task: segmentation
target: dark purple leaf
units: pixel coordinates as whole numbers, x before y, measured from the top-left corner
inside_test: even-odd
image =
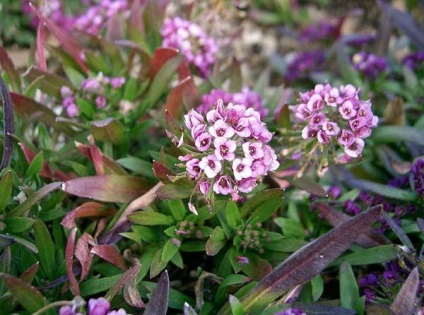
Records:
[[[320,185],[311,179],[306,177],[300,177],[302,178],[297,178],[292,181],[292,185],[300,189],[313,194],[320,196],[326,196],[327,194],[324,188]]]
[[[91,249],[91,253],[98,255],[100,257],[105,260],[121,269],[126,270],[127,270],[126,264],[124,258],[118,250],[114,247],[111,245],[105,244],[103,245],[96,245]]]
[[[403,230],[388,214],[384,212],[383,215],[384,218],[386,222],[390,226],[393,231],[398,237],[404,245],[411,249],[415,248],[414,247],[411,241],[407,235]]]
[[[404,283],[395,300],[392,304],[390,308],[396,315],[410,314],[414,314],[415,304],[418,289],[420,280],[419,275],[418,267],[415,267],[410,274]]]
[[[241,300],[246,312],[254,312],[263,309],[270,303],[287,291],[310,280],[322,271],[325,267],[342,253],[347,250],[359,235],[367,231],[370,225],[374,223],[380,216],[382,211],[382,206],[378,205],[356,216],[348,221],[333,229],[324,235],[299,250],[292,255],[263,279]],[[228,304],[221,310],[220,314],[229,314],[230,309]]]
[[[78,240],[76,243],[75,252],[74,254],[80,263],[82,269],[81,270],[81,275],[80,280],[83,281],[85,280],[87,276],[91,266],[92,260],[91,248],[94,244],[94,240],[92,236],[86,233],[84,233]]]
[[[163,164],[155,160],[153,162],[153,170],[154,174],[161,182],[166,183],[170,183],[169,175],[170,176],[175,176],[175,173],[173,172],[167,167]]]
[[[165,270],[160,277],[157,285],[153,291],[144,313],[146,315],[166,315],[168,307],[169,283],[168,272]]]
[[[70,229],[76,227],[75,220],[76,218],[80,218],[91,217],[96,218],[108,216],[114,214],[116,210],[108,207],[104,204],[95,202],[87,202],[82,204],[76,208],[68,212],[62,220],[61,223],[65,228]]]
[[[10,94],[1,76],[0,77],[0,86],[1,96],[3,104],[3,130],[4,128],[3,135],[3,153],[1,162],[0,167],[0,171],[9,166],[12,155],[13,146],[13,142],[12,135],[14,132],[14,120],[13,107]]]

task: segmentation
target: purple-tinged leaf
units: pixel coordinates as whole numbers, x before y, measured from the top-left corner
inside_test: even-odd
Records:
[[[81,68],[86,74],[88,69],[84,62],[82,58],[83,54],[83,49],[81,45],[68,33],[57,25],[50,19],[42,14],[35,6],[30,3],[30,7],[40,20],[40,24],[44,24],[49,29],[52,34],[59,42],[64,48],[67,52],[75,61]]]
[[[124,274],[128,274],[128,276],[124,275],[125,279],[123,290],[123,295],[126,302],[130,305],[137,308],[144,308],[145,305],[141,298],[140,294],[137,288],[137,276],[140,270],[141,265],[140,265],[138,260],[135,260],[135,265]]]
[[[334,227],[338,226],[345,222],[349,221],[352,217],[340,211],[334,209],[327,205],[323,203],[315,203],[314,205],[318,210],[321,216]],[[355,242],[356,243],[364,247],[373,247],[390,243],[390,241],[382,234],[372,230],[370,230],[358,236]]]
[[[95,168],[96,174],[98,176],[100,176],[105,175],[105,171],[103,162],[102,153],[98,147],[96,145],[94,139],[92,135],[89,135],[88,138],[89,144],[90,142],[89,148],[90,156]]]
[[[22,273],[19,277],[20,279],[29,283],[31,283],[33,280],[38,271],[39,267],[39,262],[37,262],[34,264]]]
[[[415,248],[414,247],[411,241],[403,229],[386,213],[384,211],[383,216],[386,222],[390,227],[392,230],[398,237],[404,245],[411,249]]]
[[[291,306],[293,307],[302,309],[306,314],[321,315],[353,315],[357,314],[357,312],[351,309],[340,307],[326,305],[322,305],[318,303],[311,304],[309,303],[295,303]],[[374,315],[378,315],[373,313],[372,313]]]
[[[105,298],[109,300],[112,300],[125,285],[130,282],[134,282],[140,269],[140,263],[136,259],[137,263],[136,264],[125,272],[123,274],[119,281],[106,293]]]
[[[34,313],[36,312],[47,304],[45,298],[35,287],[31,285],[27,282],[23,280],[7,274],[2,273],[4,274],[0,274],[0,278],[3,280],[6,287],[23,307],[30,313]]]
[[[27,199],[9,212],[8,212],[6,216],[9,217],[21,216],[22,214],[28,210],[33,206],[40,200],[53,191],[59,188],[62,184],[61,182],[55,182],[47,185],[43,187],[39,190],[35,192],[31,195],[27,197]]]
[[[306,177],[299,177],[301,178],[297,178],[292,181],[292,185],[300,189],[315,195],[320,196],[326,196],[327,194],[325,190],[322,186],[311,179]]]
[[[11,86],[14,91],[19,92],[21,89],[21,81],[19,73],[16,68],[6,50],[1,45],[0,47],[0,65],[5,72],[7,73],[9,81]]]
[[[396,315],[414,314],[415,304],[416,299],[420,281],[418,267],[415,267],[409,275],[398,294],[395,300],[392,304],[390,308]]]
[[[252,253],[247,252],[243,255],[248,258],[249,262],[248,264],[244,264],[241,266],[241,270],[252,280],[258,280],[262,279],[270,273],[272,272],[272,265],[265,259],[264,259],[257,255]]]
[[[30,83],[42,77],[42,79],[38,86],[42,91],[53,97],[61,97],[60,90],[62,86],[66,86],[72,89],[72,83],[62,76],[53,73],[47,72],[39,68],[33,66],[27,70],[24,75],[24,78],[28,80]]]
[[[62,190],[70,194],[85,198],[88,198],[106,202],[120,202],[125,203],[130,202],[145,193],[151,187],[151,183],[139,177],[120,175],[104,175],[102,176],[94,176],[77,178],[64,182],[62,186]]]
[[[2,159],[0,165],[0,171],[9,166],[12,157],[13,143],[12,135],[14,132],[14,119],[13,106],[9,92],[1,76],[0,77],[0,89],[3,106],[3,150]]]
[[[170,116],[175,119],[181,118],[181,114],[187,98],[195,98],[198,93],[194,84],[193,77],[189,76],[184,79],[178,83],[178,85],[173,88],[169,94],[166,101],[165,105],[165,109]]]
[[[382,208],[380,204],[356,216],[348,221],[333,229],[327,233],[299,250],[293,254],[258,283],[242,300],[246,312],[255,312],[263,309],[270,303],[289,290],[310,280],[318,274],[330,263],[334,260],[342,253],[347,250],[359,235],[367,231],[371,225],[381,216]],[[228,303],[220,312],[220,314],[230,314],[230,309]]]
[[[176,48],[160,47],[155,50],[155,51],[150,61],[150,75],[151,79],[153,79],[164,65],[165,63],[175,57],[179,54],[179,52]]]
[[[32,99],[23,95],[11,92],[10,94],[14,107],[15,112],[21,116],[25,119],[29,121],[38,121],[42,122],[47,125],[52,127],[57,130],[65,133],[71,136],[77,134],[69,125],[62,122],[57,122],[56,119],[57,117],[52,110],[39,103]]]
[[[79,218],[92,217],[96,218],[101,217],[105,217],[114,214],[116,210],[108,207],[104,204],[95,202],[87,202],[82,204],[76,208],[68,212],[62,220],[61,225],[68,229],[76,228],[75,219]]]
[[[75,296],[80,295],[80,289],[77,281],[73,271],[73,261],[75,249],[75,245],[76,235],[77,230],[75,227],[70,233],[68,237],[67,243],[65,251],[65,256],[67,272],[69,278],[72,291],[73,295]]]
[[[147,315],[167,315],[168,304],[169,288],[169,283],[168,272],[165,270],[160,277],[157,285],[151,294],[149,302],[146,306],[144,314]]]
[[[418,227],[422,234],[423,232],[424,234],[424,219],[418,218],[417,219],[417,223]]]
[[[111,245],[106,244],[102,245],[96,245],[91,249],[91,253],[98,255],[98,256],[119,268],[123,270],[127,270],[126,264],[124,258],[118,250],[114,247]]]
[[[0,245],[1,247],[8,246],[16,242],[23,246],[32,252],[36,254],[38,253],[38,248],[32,243],[25,239],[12,235],[8,235],[0,234]]]
[[[109,141],[114,144],[118,144],[122,141],[123,137],[123,127],[121,123],[117,120],[113,118],[108,118],[101,121],[93,121],[91,124],[91,131],[95,139],[101,141]]]
[[[213,256],[217,254],[225,245],[227,241],[224,231],[220,226],[217,226],[212,232],[206,244],[206,254],[210,256]]]
[[[83,281],[86,279],[92,263],[92,257],[91,248],[95,243],[95,242],[92,236],[87,233],[85,233],[77,240],[74,254],[80,263],[82,269],[81,270],[81,275],[80,280]]]

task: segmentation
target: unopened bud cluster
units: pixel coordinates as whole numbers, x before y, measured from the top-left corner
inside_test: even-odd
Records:
[[[261,121],[259,113],[255,110],[238,104],[229,103],[226,107],[222,101],[218,101],[215,108],[203,115],[192,109],[184,118],[186,126],[190,129],[189,139],[185,139],[183,148],[187,154],[178,158],[185,163],[186,172],[189,177],[197,182],[200,190],[206,197],[214,193],[222,195],[231,195],[233,200],[240,200],[239,192],[248,194],[268,172],[276,170],[279,165],[275,152],[267,143],[271,141],[273,135]]]
[[[268,234],[262,227],[262,223],[258,223],[254,225],[248,224],[243,228],[237,231],[237,235],[235,238],[235,242],[244,250],[250,249],[258,251],[260,253],[264,252],[263,246],[264,242],[268,242],[271,241]]]

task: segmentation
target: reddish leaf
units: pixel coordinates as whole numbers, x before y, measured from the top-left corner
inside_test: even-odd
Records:
[[[37,30],[37,59],[39,67],[44,71],[48,70],[47,69],[47,65],[46,58],[44,50],[44,46],[46,34],[45,30],[44,23],[39,23]]]
[[[29,283],[31,283],[33,280],[35,276],[38,271],[39,267],[39,262],[37,262],[22,273],[19,278]]]
[[[126,264],[124,258],[116,248],[111,245],[103,244],[105,245],[96,245],[91,249],[91,253],[98,255],[100,257],[105,260],[121,269],[126,270],[127,270]]]
[[[257,255],[250,253],[246,252],[245,255],[248,258],[249,262],[248,264],[242,265],[242,270],[250,279],[255,280],[260,280],[262,279],[269,274],[272,270],[272,265],[265,259],[264,259]]]
[[[82,59],[83,49],[81,45],[68,33],[63,29],[56,25],[52,20],[45,16],[34,6],[30,2],[30,7],[40,20],[40,24],[45,23],[46,27],[49,29],[52,34],[59,42],[63,47],[81,68],[86,74],[89,70]]]
[[[75,249],[75,242],[77,229],[75,227],[70,233],[68,237],[67,244],[65,252],[66,265],[67,269],[67,273],[69,278],[72,291],[72,292],[74,296],[80,295],[80,291],[78,283],[75,276],[73,272],[73,261]]]
[[[183,107],[185,103],[185,99],[191,96],[190,93],[197,92],[195,88],[193,78],[190,76],[181,81],[177,86],[173,88],[167,98],[165,106],[165,110],[174,118],[180,118]],[[196,96],[193,95],[192,98]]]
[[[165,63],[179,54],[179,52],[177,49],[164,47],[161,47],[156,49],[151,59],[150,64],[150,78],[152,78],[153,79]]]
[[[11,92],[10,94],[14,107],[15,112],[21,116],[29,121],[39,121],[59,131],[61,131],[71,136],[77,133],[68,125],[62,122],[57,122],[56,119],[57,117],[52,110],[37,102],[30,98],[23,95]]]
[[[17,92],[21,91],[21,83],[20,76],[6,50],[1,46],[0,47],[0,64],[3,70],[7,73],[9,81],[13,90]]]
[[[342,212],[336,210],[322,203],[316,203],[315,205],[319,212],[321,216],[322,216],[334,227],[338,226],[345,222],[349,221],[352,217]],[[372,247],[386,244],[390,244],[390,241],[382,234],[375,231],[370,230],[358,236],[355,242],[356,243],[364,247]]]
[[[161,163],[155,160],[153,162],[153,171],[155,175],[161,182],[166,183],[170,183],[169,176],[175,176],[175,172],[174,174],[171,170]]]
[[[398,294],[395,300],[391,306],[390,309],[397,315],[410,314],[414,314],[415,304],[416,299],[420,281],[418,267],[415,267],[409,275]]]
[[[68,229],[76,228],[75,220],[76,218],[93,217],[105,217],[115,213],[116,211],[115,209],[109,208],[105,205],[101,203],[93,202],[86,202],[74,209],[67,213],[61,222],[62,226]]]
[[[151,187],[151,183],[139,177],[120,175],[104,175],[102,176],[94,176],[77,178],[64,182],[62,186],[62,190],[70,194],[81,197],[93,199],[106,202],[121,202],[125,203],[130,202],[145,193]]]
[[[102,154],[101,152],[102,162],[104,167],[107,174],[126,175],[127,175],[127,172],[115,161],[106,155]],[[94,161],[90,150],[90,146],[88,146],[78,142],[76,142],[76,147],[82,154],[88,158],[94,163]],[[101,149],[96,148],[99,150]]]
[[[75,256],[78,260],[80,263],[82,269],[81,274],[80,280],[83,281],[85,280],[88,274],[92,262],[91,245],[92,247],[95,243],[95,242],[92,236],[86,233],[84,233],[78,240],[76,244],[75,251]]]
[[[105,172],[103,162],[102,154],[100,150],[96,145],[94,141],[94,139],[92,135],[88,136],[88,140],[90,144],[89,148],[90,152],[90,155],[96,171],[96,175],[105,175]]]

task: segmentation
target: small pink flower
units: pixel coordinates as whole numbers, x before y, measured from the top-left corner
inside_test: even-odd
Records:
[[[73,95],[72,94],[72,93],[71,89],[67,86],[62,86],[60,90],[61,95],[63,98],[69,96]]]
[[[344,129],[341,132],[341,133],[338,138],[338,142],[344,146],[345,148],[348,147],[354,142],[355,138],[354,134],[351,132]]]
[[[365,118],[360,117],[349,121],[349,124],[352,130],[355,132],[365,126],[367,122]]]
[[[190,211],[191,212],[196,215],[198,215],[198,213],[194,205],[190,202],[188,203],[188,207]],[[180,243],[181,245],[181,242]]]
[[[121,88],[123,84],[124,84],[126,80],[125,77],[114,77],[112,78],[111,78],[110,82],[111,86],[115,89],[117,89]]]
[[[224,160],[233,161],[235,157],[235,152],[237,145],[236,146],[236,141],[232,140],[229,140],[223,137],[219,137],[214,140],[215,152],[216,157],[220,160]]]
[[[339,131],[340,133],[340,129],[339,127],[336,123],[328,121],[325,121],[322,126],[322,128],[325,132],[327,135],[332,136],[338,135]]]
[[[328,106],[330,106],[334,107],[342,103],[343,99],[341,98],[339,94],[339,90],[336,88],[330,88],[332,89],[324,94],[324,99],[326,102]]]
[[[251,167],[252,163],[252,159],[248,158],[242,158],[244,159],[237,158],[235,159],[234,159],[232,167],[233,169],[234,174],[234,178],[239,181],[243,179],[243,178],[247,178],[251,176],[252,175],[252,171]]]
[[[263,163],[262,159],[258,159],[260,160],[255,160],[252,164],[251,168],[252,170],[252,177],[257,178],[267,173],[268,167]]]
[[[330,142],[330,138],[323,130],[319,130],[317,133],[317,137],[318,141],[319,142],[323,144],[328,144]]]
[[[199,188],[202,194],[207,195],[209,193],[210,187],[210,182],[207,180],[201,180],[199,183]]]
[[[339,111],[343,119],[349,120],[350,119],[356,116],[357,112],[354,108],[354,104],[350,100],[346,100],[339,108]]]
[[[251,135],[251,131],[249,127],[249,122],[248,118],[244,117],[242,118],[240,118],[234,127],[234,130],[237,135],[241,137],[250,137]]]
[[[348,156],[356,158],[357,157],[362,153],[364,146],[364,140],[360,138],[355,138],[351,145],[347,147],[345,147],[344,151]]]
[[[317,94],[313,94],[307,103],[307,107],[310,112],[315,112],[321,110],[323,107],[323,101],[322,96],[321,96]]]
[[[186,162],[186,168],[187,172],[189,175],[193,180],[197,180],[200,176],[201,172],[199,165],[200,160],[196,158],[194,158]]]
[[[372,131],[371,128],[365,126],[355,131],[355,136],[361,138],[366,138],[370,136]]]
[[[302,138],[305,139],[310,139],[315,138],[317,134],[317,130],[312,128],[313,127],[307,126],[303,128],[302,133]]]
[[[110,302],[101,296],[100,298],[96,299],[90,299],[88,302],[88,313],[91,315],[106,315],[110,310]]]
[[[202,159],[199,163],[199,167],[203,170],[208,178],[213,178],[221,171],[222,167],[220,161],[216,158],[217,157],[213,154],[207,156],[202,158]]]
[[[218,194],[227,195],[233,192],[234,189],[233,188],[231,184],[230,178],[226,175],[221,175],[223,176],[218,177],[215,182],[213,186],[213,188],[214,192]]]
[[[254,159],[259,159],[263,157],[264,155],[264,153],[262,149],[262,142],[247,142],[242,145],[243,149],[243,151],[246,157]]]
[[[221,120],[217,120],[214,124],[213,126],[209,127],[209,132],[212,136],[216,137],[220,137],[229,138],[233,136],[235,132],[233,128],[226,123],[225,121]]]
[[[252,191],[256,186],[257,185],[256,180],[256,178],[250,177],[251,178],[246,178],[241,180],[237,182],[237,187],[240,192],[244,193],[248,193]]]
[[[325,119],[325,118],[324,114],[320,113],[315,113],[311,118],[309,124],[310,125],[312,129],[317,129],[324,123]]]
[[[184,115],[184,118],[186,126],[190,129],[191,129],[204,122],[204,117],[196,111],[193,109],[191,110],[190,110],[188,114]]]
[[[70,104],[67,108],[66,106],[66,112],[69,117],[75,117],[79,115],[79,109],[76,104],[72,103],[74,104]]]
[[[211,145],[212,140],[212,136],[208,133],[204,133],[200,135],[195,139],[195,145],[198,150],[202,152],[203,152],[209,149]]]
[[[100,109],[105,107],[106,105],[106,98],[103,96],[97,96],[95,100],[96,106]]]

